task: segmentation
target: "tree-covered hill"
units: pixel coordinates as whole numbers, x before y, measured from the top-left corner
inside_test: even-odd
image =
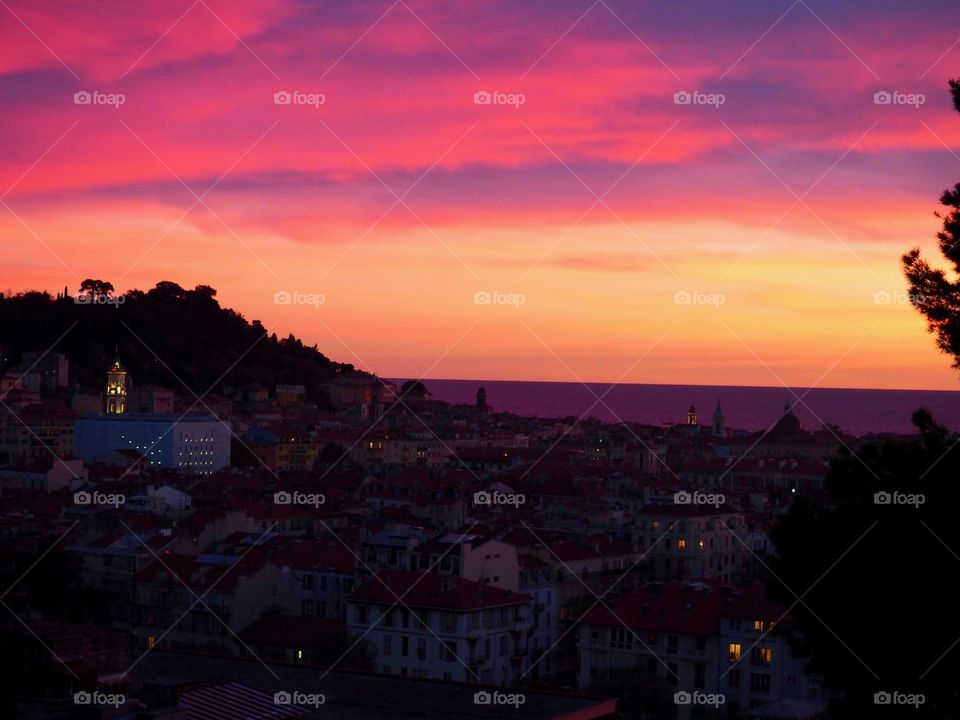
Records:
[[[353,367],[332,362],[315,347],[307,347],[292,335],[280,340],[257,320],[249,322],[239,312],[219,306],[214,288],[202,285],[189,291],[172,282],[161,282],[147,292],[135,290],[114,297],[111,283],[87,279],[75,295],[67,291],[54,297],[46,292],[31,292],[0,298],[0,355],[10,367],[19,364],[22,352],[54,349],[70,357],[71,373],[82,386],[102,386],[109,363],[118,355],[136,384],[157,384],[187,393],[179,378],[198,394],[255,382],[271,388],[278,383],[305,384],[309,399],[324,404],[327,398],[320,386],[335,376],[339,368],[346,372]]]

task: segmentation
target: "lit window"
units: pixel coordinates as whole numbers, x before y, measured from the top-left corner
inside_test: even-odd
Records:
[[[760,647],[753,650],[753,664],[758,665],[770,665],[772,662],[772,647]]]
[[[686,540],[684,539],[679,539],[677,542],[677,549],[680,550],[685,550],[686,546]]]
[[[741,658],[742,650],[740,643],[730,643],[728,648],[729,662],[734,663],[738,662]]]

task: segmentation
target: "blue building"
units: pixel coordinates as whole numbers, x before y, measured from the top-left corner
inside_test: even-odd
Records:
[[[172,469],[201,474],[211,473],[230,465],[231,429],[223,422],[203,414],[109,414],[105,415],[84,415],[77,419],[75,430],[75,455],[87,462],[93,461],[114,450],[131,449],[143,453],[151,467]]]

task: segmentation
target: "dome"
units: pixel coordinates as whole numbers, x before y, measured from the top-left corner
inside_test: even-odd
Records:
[[[801,423],[791,409],[787,409],[784,415],[776,423],[772,431],[773,434],[797,434],[803,431]]]

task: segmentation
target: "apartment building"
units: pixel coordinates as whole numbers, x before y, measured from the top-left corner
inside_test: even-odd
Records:
[[[512,685],[518,683],[527,668],[531,622],[531,597],[447,574],[412,571],[383,571],[356,590],[348,601],[348,630],[352,633],[366,633],[376,650],[377,664],[383,673],[470,683]]]

